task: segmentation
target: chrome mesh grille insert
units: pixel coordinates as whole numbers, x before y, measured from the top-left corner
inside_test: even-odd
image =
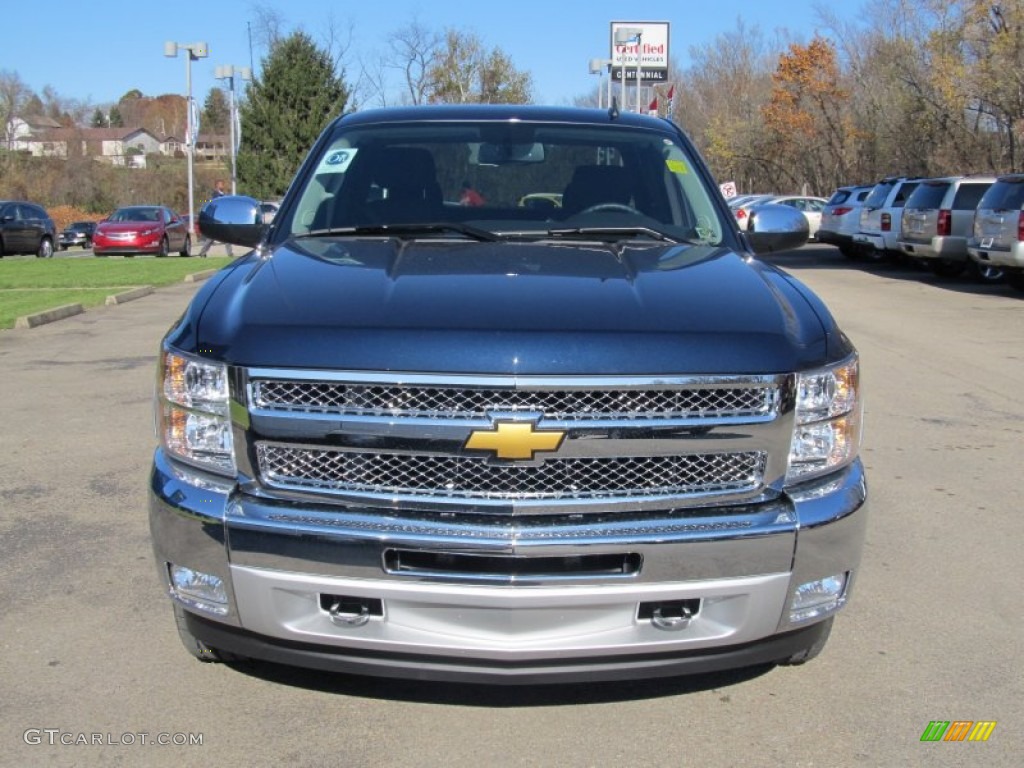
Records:
[[[691,455],[547,459],[535,465],[494,464],[478,457],[356,452],[263,442],[257,444],[257,459],[262,478],[269,487],[327,493],[389,494],[437,499],[538,500],[609,499],[647,496],[734,493],[758,489],[762,483],[767,456],[761,451]]]
[[[740,418],[769,416],[775,412],[777,390],[767,385],[742,387],[721,386],[663,389],[570,389],[556,390],[413,386],[394,384],[357,384],[327,381],[260,379],[252,382],[252,403],[255,408],[272,411],[320,413],[353,416],[385,416],[395,418],[480,419],[494,412],[542,412],[549,421],[704,419]]]

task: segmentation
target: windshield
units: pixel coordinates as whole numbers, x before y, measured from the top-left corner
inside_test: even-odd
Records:
[[[160,211],[156,208],[124,208],[116,211],[110,216],[110,221],[117,222],[139,222],[150,221],[155,222],[160,220]]]
[[[275,220],[279,237],[311,237],[350,233],[407,234],[421,230],[435,236],[497,236],[513,239],[561,237],[634,238],[720,244],[724,227],[707,185],[688,152],[667,132],[589,124],[478,121],[474,122],[402,122],[338,127],[301,188],[287,218]]]

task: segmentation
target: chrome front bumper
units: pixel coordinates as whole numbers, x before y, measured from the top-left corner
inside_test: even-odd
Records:
[[[588,669],[635,670],[638,658],[680,658],[761,647],[761,654],[739,653],[750,664],[768,652],[788,656],[786,637],[806,642],[806,625],[789,622],[789,607],[796,585],[837,574],[857,572],[866,523],[867,495],[861,463],[773,502],[719,510],[686,510],[684,514],[619,514],[600,517],[426,514],[350,507],[272,502],[241,495],[234,486],[172,463],[158,450],[151,478],[150,519],[158,568],[169,593],[168,563],[180,565],[222,578],[229,598],[225,616],[197,613],[189,619],[214,647],[310,666],[407,675],[412,657],[434,677],[481,679],[551,665],[580,664]],[[473,562],[571,563],[560,570],[443,570],[449,556]],[[574,571],[570,564],[581,555],[624,556],[639,567],[621,572]],[[372,615],[340,621],[324,605],[332,596],[372,602],[381,608]],[[642,608],[682,602],[699,607],[690,620],[660,626]],[[396,551],[428,556],[432,568],[394,568]],[[475,671],[470,678],[459,675],[468,663]]]

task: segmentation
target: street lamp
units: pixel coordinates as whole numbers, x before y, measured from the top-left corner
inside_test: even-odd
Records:
[[[179,48],[187,51],[186,60],[187,113],[186,143],[188,176],[189,229],[191,234],[195,227],[193,183],[193,158],[197,127],[195,116],[195,107],[192,96],[191,73],[191,61],[209,56],[209,49],[207,43],[203,42],[195,43],[177,43],[169,41],[164,43],[164,55],[173,58],[177,57]]]
[[[642,33],[638,30],[636,38],[637,48],[637,66],[636,79],[637,113],[642,115],[641,86],[641,78],[642,56],[641,46],[642,42]]]
[[[637,44],[637,54],[639,62],[639,48],[642,29],[633,27],[619,27],[615,29],[614,40],[616,47],[622,46],[635,41]],[[621,60],[620,70],[621,86],[621,91],[620,100],[622,104],[622,108],[625,109],[626,84],[625,69],[625,54],[620,52]]]
[[[606,67],[610,67],[614,60],[610,59],[604,59],[596,58],[589,61],[589,73],[594,74],[602,75]],[[608,96],[608,106],[611,107],[611,78],[609,73],[609,77],[607,82]],[[602,108],[601,97],[601,87],[602,83],[599,82],[598,97],[599,100],[598,107]]]
[[[229,85],[229,104],[231,159],[231,194],[235,195],[237,191],[237,151],[240,140],[240,126],[236,127],[238,123],[237,116],[237,108],[235,94],[235,75],[246,81],[252,81],[251,67],[236,67],[232,65],[225,65],[216,67],[215,78],[223,80],[227,80]]]

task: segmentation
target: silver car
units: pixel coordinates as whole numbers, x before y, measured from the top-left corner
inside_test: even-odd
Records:
[[[997,179],[993,176],[953,176],[923,180],[907,201],[902,218],[899,245],[904,254],[923,262],[941,277],[952,277],[962,274],[970,265],[967,249],[967,239],[973,228],[975,210],[982,197]],[[982,276],[996,279],[1002,276],[990,273]]]
[[[968,255],[980,269],[1002,269],[1006,282],[1018,290],[1024,291],[1024,174],[1013,174],[1000,177],[988,190],[979,203],[975,214],[972,233],[967,242]]]

